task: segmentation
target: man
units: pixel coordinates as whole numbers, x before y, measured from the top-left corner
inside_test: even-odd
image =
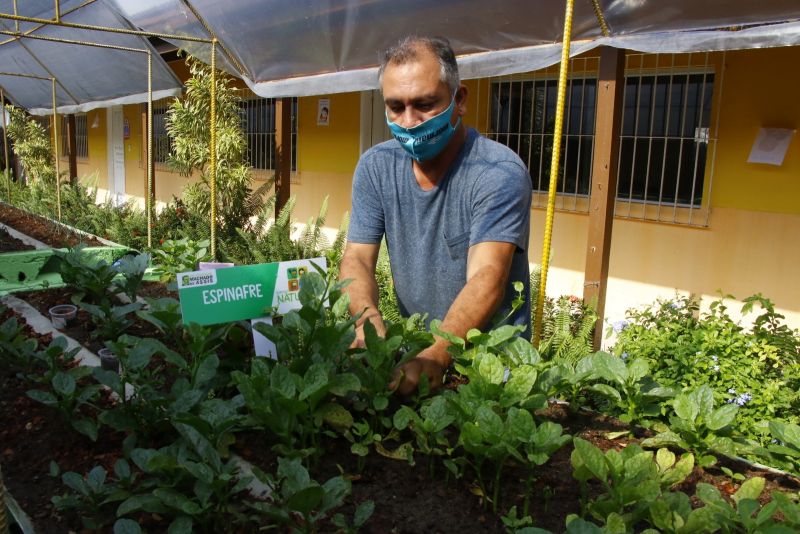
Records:
[[[462,338],[471,328],[486,328],[496,312],[505,316],[515,295],[511,282],[522,281],[528,298],[529,275],[527,253],[532,182],[525,166],[513,151],[465,127],[461,121],[467,110],[467,88],[460,83],[455,56],[446,38],[406,37],[385,52],[379,71],[387,121],[395,139],[379,144],[363,154],[355,171],[348,242],[340,269],[340,278],[354,280],[347,288],[351,300],[350,309],[353,314],[363,313],[356,326],[356,344],[363,346],[363,326],[368,320],[382,336],[386,330],[379,312],[375,268],[381,240],[385,234],[400,312],[404,314],[427,313],[429,319],[442,319],[441,329]],[[434,344],[398,370],[393,384],[402,396],[414,392],[424,372],[433,388],[440,386],[445,368],[451,363],[446,340],[437,337]],[[526,303],[509,321],[530,327],[530,303]]]

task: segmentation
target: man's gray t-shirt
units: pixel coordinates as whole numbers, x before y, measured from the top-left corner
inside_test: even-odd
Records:
[[[516,280],[523,283],[526,302],[508,322],[526,325],[526,337],[530,336],[529,269],[527,252],[530,221],[531,181],[527,170],[520,158],[506,146],[481,136],[474,129],[468,129],[466,140],[459,154],[447,173],[432,190],[424,191],[417,182],[412,169],[412,159],[394,139],[374,146],[361,157],[355,172],[352,194],[352,213],[347,240],[357,243],[378,244],[385,234],[398,303],[402,314],[427,313],[429,319],[443,319],[458,294],[466,283],[467,252],[471,245],[492,241],[512,243],[516,246],[504,299],[496,316],[505,317],[511,309],[511,301],[517,296],[511,284]]]

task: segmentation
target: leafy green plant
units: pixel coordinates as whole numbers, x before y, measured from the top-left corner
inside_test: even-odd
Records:
[[[97,424],[92,418],[82,417],[78,411],[85,405],[91,405],[98,395],[102,386],[92,383],[86,384],[84,379],[92,374],[91,368],[83,366],[76,366],[56,373],[50,381],[50,389],[46,390],[33,389],[26,392],[29,397],[43,404],[57,409],[75,430],[87,436],[94,442],[97,438]]]
[[[621,521],[632,528],[648,517],[650,506],[666,491],[672,486],[681,482],[690,474],[694,466],[694,457],[690,453],[677,460],[674,454],[666,449],[660,449],[655,455],[632,443],[620,451],[611,449],[604,453],[586,440],[575,437],[571,462],[574,470],[572,475],[586,488],[587,481],[597,479],[603,487],[603,493],[594,500],[586,504],[587,511],[591,516],[605,524]]]
[[[759,302],[764,308],[761,321],[749,332],[730,318],[723,299],[711,303],[708,312],[701,314],[697,300],[690,297],[676,297],[670,300],[661,300],[640,310],[628,310],[627,319],[613,324],[608,331],[616,333],[617,340],[612,350],[615,355],[647,360],[654,379],[663,386],[681,390],[706,384],[712,388],[716,403],[731,402],[740,406],[734,425],[739,432],[764,444],[767,438],[763,421],[776,419],[795,424],[799,422],[797,406],[800,401],[800,370],[793,347],[800,342],[796,334],[781,324],[780,317],[769,310],[771,303],[759,295],[745,299],[744,312],[748,312]]]
[[[790,423],[786,423],[779,421],[770,421],[768,425],[770,434],[772,438],[771,442],[765,447],[758,447],[753,451],[756,455],[767,459],[771,465],[776,465],[784,468],[796,473],[800,473],[800,426]]]
[[[798,506],[780,492],[773,493],[773,500],[762,507],[758,500],[765,486],[765,480],[759,476],[746,480],[729,500],[722,496],[716,487],[702,482],[697,484],[696,499],[705,505],[693,509],[687,497],[677,506],[657,501],[651,509],[652,522],[661,532],[673,534],[708,533],[716,532],[781,533],[794,532],[797,525],[798,513]],[[778,509],[783,513],[784,521],[778,522],[776,515]]]
[[[310,533],[315,532],[320,521],[328,517],[333,510],[341,506],[350,491],[350,482],[342,477],[334,477],[322,484],[311,479],[307,471],[297,458],[279,458],[276,477],[256,470],[257,477],[272,489],[268,503],[261,502],[250,504],[253,508],[267,515],[269,518],[293,533]],[[374,505],[369,500],[357,507],[353,524],[355,528],[362,526],[371,516]],[[338,513],[334,523],[338,526],[348,525],[342,515]]]
[[[620,420],[627,423],[634,423],[647,427],[651,425],[648,419],[658,417],[661,413],[661,403],[673,396],[674,392],[669,388],[661,387],[649,374],[650,369],[648,363],[643,359],[635,359],[629,358],[627,362],[606,352],[599,352],[587,357],[593,377],[605,380],[608,383],[595,383],[587,389],[603,395],[618,412]]]
[[[137,293],[150,262],[150,254],[138,254],[136,255],[128,254],[119,259],[112,266],[116,271],[122,275],[122,280],[118,279],[114,280],[115,286],[123,293],[127,296],[130,301],[136,301],[137,297]]]
[[[64,252],[54,248],[53,252],[61,259],[59,266],[59,272],[64,283],[77,290],[73,300],[81,300],[85,299],[89,304],[100,304],[109,300],[109,290],[112,286],[112,282],[118,273],[114,267],[103,259],[96,258],[85,251],[85,244],[80,244]]]
[[[69,489],[65,493],[52,497],[51,501],[58,511],[73,511],[79,515],[85,528],[93,530],[97,530],[115,521],[115,515],[112,509],[112,505],[123,501],[131,495],[131,490],[137,477],[131,469],[129,463],[123,458],[119,458],[114,465],[115,479],[109,479],[107,471],[103,467],[98,465],[91,469],[85,477],[75,472],[66,472],[61,475],[62,482]],[[51,464],[51,475],[57,476],[59,466]]]
[[[88,312],[95,327],[89,334],[95,339],[115,341],[129,328],[133,325],[133,320],[128,316],[132,313],[142,308],[143,304],[135,301],[128,304],[114,306],[109,299],[105,299],[98,305],[90,304],[85,302],[77,301],[77,305],[83,310]]]
[[[37,341],[26,336],[22,327],[14,316],[5,320],[0,326],[0,355],[2,355],[2,363],[12,368],[26,369],[30,366],[33,355],[37,347]],[[6,308],[0,305],[0,316],[4,315]]]
[[[5,106],[10,119],[7,128],[8,136],[14,141],[14,150],[30,182],[36,183],[41,181],[50,184],[54,184],[55,172],[49,134],[42,125],[27,115],[25,111],[9,104]]]
[[[736,453],[736,443],[731,439],[732,427],[739,407],[734,403],[725,404],[715,409],[713,393],[709,386],[703,385],[696,389],[678,394],[671,403],[675,413],[669,417],[669,429],[643,441],[642,445],[648,447],[660,447],[668,445],[675,445],[695,452],[698,457],[698,465],[705,467],[716,464],[716,458],[710,453],[717,452],[730,455]]]
[[[198,262],[212,260],[208,248],[211,242],[207,239],[196,241],[185,237],[177,240],[166,240],[162,242],[160,248],[153,250],[154,271],[159,274],[162,282],[174,282],[178,273],[196,270]]]

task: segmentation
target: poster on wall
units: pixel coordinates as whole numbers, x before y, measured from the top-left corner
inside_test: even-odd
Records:
[[[748,163],[760,163],[780,166],[783,162],[791,140],[796,130],[779,128],[760,128],[748,158]]]
[[[329,126],[330,106],[330,99],[318,99],[317,125],[322,126]]]

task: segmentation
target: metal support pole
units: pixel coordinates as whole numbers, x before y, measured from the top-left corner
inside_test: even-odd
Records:
[[[574,4],[574,0],[566,0],[565,16],[562,51],[557,96],[556,117],[553,136],[553,145],[550,172],[549,192],[541,264],[541,277],[535,314],[534,334],[532,340],[535,347],[539,345],[542,329],[542,319],[549,263],[553,221],[561,152],[561,142],[563,127],[564,106],[570,57],[570,45]]]
[[[147,57],[148,77],[148,103],[147,108],[148,112],[147,129],[147,180],[145,196],[147,224],[147,243],[148,249],[152,249],[153,208],[153,192],[154,188],[153,169],[153,127],[152,114],[153,110],[152,91],[152,53],[148,53]]]
[[[52,99],[53,111],[52,115],[53,127],[53,148],[55,171],[56,199],[57,201],[57,219],[60,223],[62,219],[61,207],[60,182],[59,172],[60,174],[58,150],[58,130],[57,117],[56,88],[56,79],[52,77]]]
[[[216,122],[216,85],[217,81],[216,76],[216,39],[212,39],[211,44],[211,79],[210,96],[211,100],[210,105],[210,144],[209,151],[210,177],[211,231],[211,257],[216,260],[217,195],[216,186],[217,162],[216,130],[217,126]]]
[[[8,146],[6,112],[4,90],[0,87],[0,98],[2,109],[3,133],[4,155],[4,171],[6,179],[7,191],[7,199],[9,203],[11,202],[10,169],[10,164]]]

